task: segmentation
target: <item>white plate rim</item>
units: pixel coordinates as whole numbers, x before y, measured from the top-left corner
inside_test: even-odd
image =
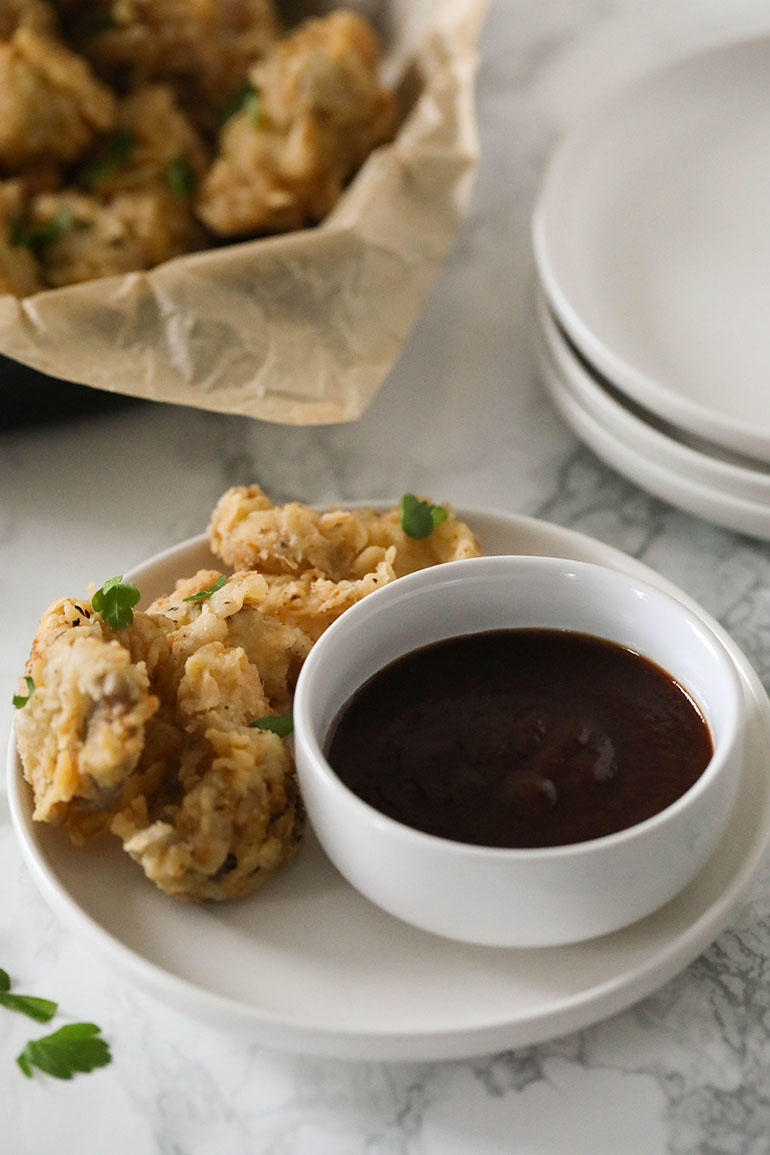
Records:
[[[592,374],[588,364],[581,361],[560,329],[542,289],[534,290],[536,323],[547,350],[576,399],[610,432],[639,451],[652,453],[659,464],[665,464],[672,472],[745,500],[770,503],[770,470],[758,463],[758,468],[711,456],[697,448],[678,440],[636,414],[608,391],[600,378]]]
[[[727,529],[765,540],[770,540],[770,504],[751,500],[707,484],[690,475],[672,469],[600,420],[586,405],[556,362],[538,331],[536,336],[534,352],[541,381],[554,404],[568,425],[598,457],[616,471],[658,498],[689,513]]]
[[[532,215],[531,233],[535,265],[555,315],[574,344],[601,373],[640,404],[686,430],[739,452],[770,463],[770,424],[763,430],[735,415],[717,411],[677,391],[675,383],[658,380],[633,364],[598,336],[584,319],[564,288],[558,272],[559,261],[550,242],[550,221],[558,218],[561,203],[571,180],[570,173],[579,172],[586,149],[628,109],[684,70],[699,66],[708,67],[712,61],[764,44],[770,49],[770,35],[758,34],[703,49],[668,63],[629,82],[599,103],[564,133],[547,162]]]
[[[770,842],[770,784],[765,791],[762,823],[724,893],[671,942],[664,942],[654,958],[564,1000],[546,1013],[510,1014],[468,1025],[404,1032],[340,1029],[335,1023],[292,1022],[287,1015],[271,1015],[202,988],[170,972],[119,941],[82,909],[67,891],[65,882],[52,876],[38,851],[24,811],[22,784],[12,731],[8,751],[8,792],[11,817],[26,862],[41,893],[63,924],[127,978],[155,997],[192,1016],[247,1036],[275,1049],[349,1059],[426,1061],[467,1057],[514,1046],[529,1045],[589,1025],[638,1001],[691,962],[725,927],[732,911],[745,895],[761,865]],[[687,595],[640,562],[579,532],[504,511],[477,508],[459,511],[459,516],[480,528],[485,520],[501,534],[542,540],[542,549],[560,556],[573,556],[612,566],[658,584],[707,619],[727,647],[741,675],[753,724],[770,758],[770,704],[755,671],[728,634]],[[167,549],[131,571],[134,576],[159,562],[172,563],[179,550],[200,548],[206,539],[202,535]],[[383,508],[392,503],[367,503]]]

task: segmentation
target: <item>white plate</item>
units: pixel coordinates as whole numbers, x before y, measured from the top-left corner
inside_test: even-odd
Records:
[[[7,773],[11,814],[29,867],[45,898],[68,928],[117,971],[169,1005],[275,1048],[351,1059],[424,1060],[462,1057],[529,1044],[574,1030],[629,1006],[685,967],[720,933],[757,872],[770,836],[770,704],[750,664],[720,627],[713,623],[734,658],[745,689],[747,712],[746,756],[735,814],[717,852],[696,881],[663,909],[626,930],[589,942],[556,949],[514,950],[467,946],[422,933],[388,916],[349,887],[310,838],[293,866],[251,899],[232,904],[195,907],[177,904],[152,887],[112,839],[84,850],[72,849],[60,830],[31,822],[31,794],[21,775],[11,735]],[[544,554],[602,563],[659,584],[693,607],[692,601],[640,563],[588,537],[529,518],[470,510],[461,512],[479,534],[488,553]],[[134,570],[132,576],[147,599],[168,588],[174,578],[211,562],[204,539],[195,539]]]
[[[629,401],[608,382],[593,372],[591,366],[580,357],[558,326],[542,292],[537,292],[535,303],[536,327],[549,356],[560,373],[565,385],[592,416],[620,441],[651,457],[670,472],[728,494],[770,507],[770,467],[714,448],[710,453],[705,442],[681,437],[666,423]]]
[[[563,137],[548,166],[533,220],[534,257],[548,298],[566,332],[593,366],[640,404],[685,429],[746,454],[770,462],[770,407],[767,403],[770,356],[768,301],[770,171],[767,143],[770,138],[770,38],[762,37],[713,49],[649,75],[606,100]]]
[[[742,497],[701,481],[695,476],[673,468],[654,448],[642,446],[636,428],[630,436],[628,430],[618,428],[620,423],[607,423],[575,388],[573,380],[581,365],[565,345],[562,353],[573,360],[570,373],[565,374],[547,346],[543,333],[536,331],[534,352],[541,381],[561,415],[577,435],[608,465],[653,495],[687,512],[726,528],[765,540],[770,540],[770,503]]]

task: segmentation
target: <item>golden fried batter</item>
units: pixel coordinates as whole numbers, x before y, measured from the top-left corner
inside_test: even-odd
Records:
[[[369,509],[317,511],[298,501],[275,507],[258,485],[234,487],[223,494],[213,512],[208,529],[212,550],[228,564],[239,569],[254,568],[265,574],[300,574],[309,569],[332,581],[356,581],[376,571],[383,561],[392,568],[392,577],[399,577],[430,565],[480,554],[480,545],[470,529],[456,518],[450,507],[444,506],[448,516],[427,538],[416,540],[403,531],[398,508],[382,513]]]
[[[26,668],[35,690],[15,721],[18,744],[27,779],[33,785],[36,820],[72,823],[72,830],[78,831],[80,816],[87,821],[91,813],[110,811],[118,802],[118,788],[137,767],[144,744],[144,726],[160,704],[151,691],[145,663],[132,661],[130,653],[116,640],[107,639],[98,616],[91,611],[90,603],[62,599],[51,606],[40,623]]]
[[[56,35],[59,30],[59,23],[53,4],[46,0],[2,0],[0,7],[0,40],[9,40],[18,28],[28,28],[42,34]]]
[[[117,104],[114,132],[105,140],[99,152],[81,169],[79,182],[83,190],[45,191],[31,198],[24,220],[33,233],[52,222],[61,224],[39,252],[41,277],[52,287],[145,269],[206,243],[205,232],[193,213],[192,193],[207,164],[208,154],[200,135],[178,105],[172,88],[158,84],[141,87]]]
[[[71,191],[41,193],[32,199],[27,216],[30,229],[43,228],[49,223],[64,222],[64,227],[56,230],[51,240],[42,247],[40,258],[40,274],[48,286],[57,287],[90,279],[142,270],[187,251],[194,238],[200,238],[200,229],[187,204],[169,187],[158,183],[147,187],[116,194],[105,203],[92,195]]]
[[[274,50],[250,71],[257,99],[227,121],[221,135],[219,156],[205,179],[197,205],[199,216],[212,232],[223,237],[298,228],[323,219],[339,198],[344,186],[372,149],[390,139],[396,126],[397,110],[394,96],[380,84],[377,71],[378,45],[369,24],[351,11],[339,10],[319,19],[308,21],[290,36],[278,42]]]
[[[112,829],[123,839],[126,850],[161,889],[178,898],[196,901],[238,897],[255,889],[276,869],[292,859],[299,845],[304,824],[291,755],[284,740],[274,733],[251,729],[248,722],[271,712],[259,675],[242,650],[210,641],[188,658],[178,690],[178,717],[188,739],[177,772],[178,796],[158,807],[141,797],[115,817]]]
[[[253,573],[231,578],[207,600],[184,602],[186,595],[207,589],[218,575],[205,572],[180,583],[173,595],[134,615],[132,624],[119,632],[110,627],[87,601],[60,600],[45,613],[36,635],[27,668],[36,688],[17,718],[18,743],[25,776],[34,789],[36,820],[64,823],[75,843],[108,826],[126,842],[126,848],[158,886],[180,899],[232,898],[250,891],[295,854],[304,825],[291,756],[284,741],[275,734],[250,728],[252,720],[286,711],[301,662],[311,643],[303,633],[260,612],[257,606],[268,590],[264,579]]]
[[[115,116],[115,99],[111,90],[96,78],[86,61],[52,36],[43,35],[27,25],[20,25],[8,41],[0,41],[0,165],[13,169],[41,160],[74,161],[94,142],[98,133],[110,129]]]
[[[34,790],[36,819],[65,825],[76,844],[107,828],[122,839],[125,849],[159,888],[176,898],[193,901],[236,898],[255,889],[297,853],[305,820],[290,749],[283,738],[251,723],[290,711],[298,672],[314,641],[343,611],[375,589],[412,570],[481,552],[473,533],[446,507],[447,517],[427,538],[416,542],[401,530],[399,510],[379,513],[369,509],[320,513],[298,502],[276,508],[258,486],[235,488],[224,494],[211,517],[210,536],[216,550],[242,567],[230,576],[208,569],[179,580],[171,593],[158,598],[123,630],[114,630],[88,600],[60,599],[42,616],[26,668],[35,688],[16,718],[18,745],[25,776]]]
[[[204,601],[184,601],[186,597],[211,587],[221,575],[215,571],[201,571],[192,578],[179,580],[172,595],[157,600],[148,608],[151,615],[161,614],[175,624],[170,639],[172,652],[181,663],[203,646],[215,641],[241,649],[260,674],[269,702],[276,713],[286,712],[290,707],[292,694],[301,665],[310,649],[310,637],[295,622],[281,618],[266,607],[270,591],[264,576],[252,571],[234,574],[228,578],[225,585]]]
[[[255,60],[262,58],[280,32],[272,0],[99,0],[84,7],[81,0],[69,0],[75,42],[100,73],[122,87],[133,87],[154,79],[171,79],[204,120],[221,112]]]
[[[391,137],[396,125],[396,99],[378,82],[377,40],[367,22],[344,9],[306,22],[285,38],[271,0],[93,0],[8,0],[0,3],[0,175],[17,181],[20,199],[11,234],[0,202],[0,292],[23,297],[45,289],[149,269],[176,256],[212,247],[220,239],[280,231],[320,220],[332,208],[346,183],[373,148]]]

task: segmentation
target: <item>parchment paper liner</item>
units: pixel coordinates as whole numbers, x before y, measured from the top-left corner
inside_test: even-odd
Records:
[[[146,272],[108,278],[40,293],[22,300],[0,295],[0,352],[56,377],[114,392],[288,424],[317,424],[355,420],[362,414],[396,360],[455,237],[469,194],[478,155],[473,93],[476,62],[475,41],[486,11],[486,0],[402,0],[387,7],[388,42],[383,71],[411,105],[394,142],[372,153],[330,216],[316,228],[183,256]]]

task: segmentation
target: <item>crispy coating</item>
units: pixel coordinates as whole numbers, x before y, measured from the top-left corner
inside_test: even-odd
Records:
[[[258,100],[227,120],[221,135],[219,155],[205,179],[197,205],[201,219],[216,235],[224,237],[297,228],[321,220],[338,200],[346,183],[373,148],[391,138],[398,117],[395,98],[378,80],[378,44],[369,23],[350,11],[340,10],[318,19],[308,21],[293,34],[279,41],[272,52],[249,72]]]
[[[382,513],[366,508],[320,512],[298,501],[275,507],[257,484],[249,487],[233,487],[224,493],[214,509],[208,528],[211,549],[228,564],[239,569],[254,568],[265,574],[298,576],[309,569],[334,582],[356,581],[376,572],[383,562],[393,571],[391,579],[434,564],[480,555],[480,544],[470,529],[457,519],[449,506],[444,507],[448,516],[427,538],[416,540],[403,533],[398,508]]]
[[[156,808],[141,797],[115,817],[112,829],[123,839],[125,848],[157,886],[175,897],[190,900],[236,898],[257,888],[275,870],[293,859],[301,839],[303,820],[291,755],[285,741],[273,733],[249,728],[249,721],[271,712],[257,669],[239,647],[231,648],[218,641],[205,644],[187,659],[178,692],[178,712],[188,740],[178,768],[179,797]]]
[[[69,190],[41,193],[31,199],[28,216],[31,227],[40,227],[48,222],[67,221],[66,225],[41,251],[40,263],[41,275],[48,286],[57,287],[98,277],[122,274],[145,269],[185,252],[201,238],[201,231],[187,204],[168,186],[158,182],[135,190],[118,193],[105,202],[92,195]]]
[[[145,269],[207,243],[205,232],[193,213],[192,193],[206,167],[209,157],[201,136],[179,106],[171,87],[154,83],[136,90],[117,105],[114,131],[81,171],[79,182],[86,190],[43,191],[30,199],[25,219],[32,230],[50,221],[64,223],[40,250],[40,273],[46,285],[53,287]]]
[[[297,577],[286,575],[271,575],[268,579],[268,593],[263,604],[263,612],[273,615],[282,622],[299,629],[314,642],[328,626],[350,607],[375,590],[395,579],[396,575],[393,564],[395,550],[391,546],[383,560],[377,563],[376,568],[357,579],[330,580],[318,569],[305,570]]]
[[[59,30],[59,23],[54,5],[47,0],[2,0],[0,7],[0,40],[9,40],[18,28],[29,28],[36,32],[56,36]]]
[[[344,610],[380,586],[412,570],[481,552],[474,535],[447,507],[447,518],[422,542],[403,534],[398,509],[381,514],[369,509],[320,513],[298,502],[275,507],[258,486],[235,488],[223,495],[211,519],[211,540],[223,555],[239,557],[242,568],[229,575],[206,569],[180,581],[118,632],[85,600],[60,599],[42,617],[26,667],[35,689],[16,717],[18,745],[25,776],[33,787],[36,820],[64,824],[76,844],[108,828],[121,839],[128,854],[160,889],[180,900],[234,899],[253,891],[297,853],[305,820],[290,748],[279,735],[251,725],[256,720],[289,712],[299,670],[314,641]]]
[[[81,843],[95,832],[110,829],[124,840],[127,851],[159,887],[175,897],[194,901],[238,897],[258,887],[274,869],[292,860],[301,839],[304,819],[288,744],[275,734],[250,728],[252,720],[288,710],[299,667],[311,643],[297,628],[276,621],[257,609],[268,588],[259,574],[236,575],[208,599],[185,602],[184,597],[209,587],[218,575],[203,571],[143,612],[136,612],[130,627],[115,632],[88,601],[60,600],[47,611],[38,627],[27,668],[36,688],[17,718],[18,747],[26,777],[33,787],[36,820],[65,824],[74,842]]]
[[[206,120],[221,111],[245,77],[249,66],[267,52],[279,33],[279,24],[272,0],[102,0],[84,6],[80,0],[70,3],[75,42],[101,74],[122,87],[134,87],[153,79],[169,79],[188,98],[186,102]]]
[[[83,827],[91,828],[91,816],[109,811],[118,804],[119,788],[136,769],[143,749],[145,724],[158,708],[158,699],[152,694],[145,663],[132,661],[130,653],[119,642],[106,636],[88,601],[60,600],[52,605],[41,620],[27,665],[27,673],[34,681],[34,692],[16,719],[16,732],[25,774],[34,791],[36,820],[52,822],[71,822],[77,839]]]
[[[159,184],[167,190],[170,186],[168,169],[171,162],[183,161],[195,183],[201,178],[209,162],[209,153],[201,135],[180,105],[173,88],[167,84],[153,83],[136,88],[118,103],[115,115],[115,135],[107,140],[82,171],[81,180],[96,197],[108,199],[116,193],[149,188]],[[126,148],[116,153],[113,146],[122,133]]]
[[[18,181],[24,194],[12,247],[29,249],[27,254],[5,252],[3,211],[0,203],[0,291],[23,297],[44,289],[148,269],[180,255],[210,247],[220,241],[303,227],[327,214],[371,149],[393,136],[397,117],[395,97],[378,82],[378,42],[366,20],[344,9],[305,23],[285,36],[272,0],[6,0],[0,3],[0,174]]]
[[[205,645],[215,642],[241,649],[260,674],[271,708],[279,714],[288,710],[301,665],[310,649],[310,637],[298,624],[275,615],[267,607],[270,589],[263,575],[250,571],[231,575],[224,586],[205,600],[188,601],[184,599],[212,586],[221,575],[216,571],[202,570],[192,578],[179,580],[172,594],[156,600],[149,608],[149,614],[160,614],[175,624],[171,639],[172,652],[181,663]]]
[[[8,40],[0,41],[0,164],[8,169],[18,169],[40,160],[75,161],[94,141],[98,133],[110,129],[115,116],[115,98],[110,89],[96,78],[86,61],[52,36],[42,34],[29,25],[22,23]]]
[[[36,292],[41,286],[38,264],[29,247],[16,243],[14,233],[25,212],[25,200],[21,183],[17,181],[0,181],[0,292],[11,293],[20,297]]]

